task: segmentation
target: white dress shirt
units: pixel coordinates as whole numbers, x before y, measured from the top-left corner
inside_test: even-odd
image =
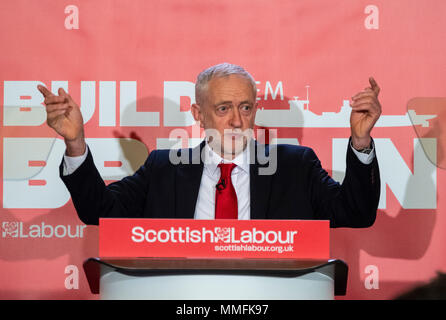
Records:
[[[222,158],[210,148],[206,142],[204,153],[204,166],[196,206],[194,216],[195,219],[215,219],[215,204],[216,186],[220,178],[221,173],[218,163],[233,163],[237,165],[231,172],[231,180],[237,196],[238,220],[250,220],[250,167],[249,163],[250,155],[248,147],[241,153],[231,161]]]
[[[194,216],[194,219],[215,219],[215,202],[216,186],[220,177],[220,169],[217,165],[221,162],[226,163],[235,163],[237,166],[231,171],[231,180],[236,192],[238,204],[238,220],[250,220],[250,178],[249,163],[250,155],[248,146],[244,151],[231,161],[222,158],[211,149],[206,142],[203,161],[204,165]],[[85,160],[88,152],[88,145],[85,153],[77,157],[70,157],[64,154],[63,169],[63,176],[73,173]],[[375,156],[374,145],[372,151],[368,154],[359,152],[350,146],[361,162],[365,164],[370,164],[373,160]]]

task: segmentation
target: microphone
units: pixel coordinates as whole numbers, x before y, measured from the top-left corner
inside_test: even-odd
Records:
[[[223,177],[220,182],[216,185],[217,190],[221,191],[226,188],[226,185],[225,180]]]

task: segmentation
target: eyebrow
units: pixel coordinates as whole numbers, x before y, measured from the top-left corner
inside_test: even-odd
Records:
[[[223,101],[219,102],[214,105],[216,107],[223,104],[232,104],[232,101],[226,100],[228,101]],[[252,105],[252,104],[249,100],[245,100],[239,103],[241,104],[239,105],[244,104],[248,104]]]
[[[226,100],[228,101],[223,101],[217,102],[214,106],[216,107],[223,104],[232,104],[232,101]]]

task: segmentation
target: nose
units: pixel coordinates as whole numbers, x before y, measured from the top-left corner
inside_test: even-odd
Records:
[[[240,110],[237,108],[233,108],[231,121],[230,124],[233,128],[241,128],[242,126],[242,119],[240,114]]]

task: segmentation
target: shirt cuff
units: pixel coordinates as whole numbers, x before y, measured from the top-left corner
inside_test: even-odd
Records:
[[[352,143],[350,143],[350,146],[360,162],[367,165],[368,164],[370,164],[373,160],[375,156],[375,151],[374,144],[372,141],[372,150],[369,154],[360,152],[353,148]]]
[[[66,176],[71,174],[75,172],[77,168],[79,168],[85,160],[87,158],[88,150],[88,145],[83,155],[74,157],[66,156],[68,155],[64,154],[63,165],[63,176]]]

